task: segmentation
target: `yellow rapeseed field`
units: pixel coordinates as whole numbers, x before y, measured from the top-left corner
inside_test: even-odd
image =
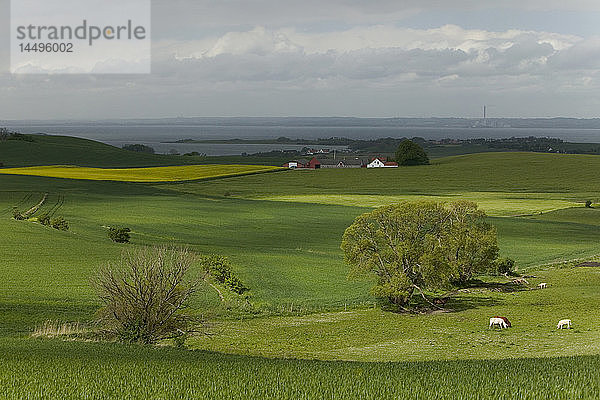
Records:
[[[279,167],[250,165],[189,165],[185,166],[152,167],[142,168],[127,168],[113,169],[67,166],[44,166],[13,168],[0,168],[0,174],[25,175],[72,179],[131,182],[170,182],[196,180],[240,175],[273,171],[283,169]]]

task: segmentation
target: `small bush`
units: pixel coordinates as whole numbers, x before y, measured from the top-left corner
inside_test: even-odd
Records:
[[[26,218],[26,217],[17,207],[13,207],[12,213],[13,215],[13,219],[18,220],[25,220]]]
[[[588,208],[592,208],[592,202],[591,200],[587,200],[585,203],[585,207]]]
[[[236,293],[241,295],[242,294],[247,291],[248,291],[248,288],[243,284],[239,278],[230,273],[226,278],[223,284],[229,288],[231,290]]]
[[[197,330],[197,325],[195,319],[183,313],[189,299],[198,287],[199,279],[187,279],[187,272],[195,260],[193,256],[185,250],[178,250],[161,247],[159,248],[148,248],[124,253],[120,262],[103,266],[92,281],[103,305],[99,312],[99,324],[106,333],[122,342],[150,344],[168,338],[173,339]]]
[[[61,216],[51,219],[50,224],[52,228],[63,231],[68,231],[69,229],[69,225],[65,218]]]
[[[496,271],[494,272],[498,275],[513,275],[514,271],[515,261],[509,258],[501,258],[496,260],[495,265]]]
[[[176,348],[183,348],[185,347],[185,343],[187,339],[189,336],[189,334],[185,332],[181,332],[173,338],[173,342]]]
[[[224,285],[234,292],[240,295],[249,290],[233,273],[231,264],[228,258],[216,255],[209,256],[202,256],[200,260],[203,270],[219,283]]]
[[[43,214],[38,217],[38,221],[41,225],[48,226],[51,224],[51,219],[49,215],[47,214]]]
[[[114,242],[119,243],[129,243],[130,241],[130,235],[131,229],[126,227],[110,227],[109,230],[108,235],[110,239]]]

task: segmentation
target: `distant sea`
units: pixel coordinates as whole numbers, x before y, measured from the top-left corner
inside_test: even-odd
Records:
[[[296,126],[250,125],[246,126],[161,123],[125,124],[103,123],[68,123],[64,124],[52,123],[35,123],[20,122],[7,124],[9,128],[24,133],[38,133],[73,136],[95,140],[119,147],[128,144],[141,143],[152,147],[159,153],[166,153],[172,150],[182,153],[195,151],[209,155],[238,155],[242,153],[252,153],[276,150],[300,149],[305,146],[278,144],[254,144],[250,145],[228,144],[164,143],[185,139],[267,139],[281,137],[310,139],[336,137],[346,137],[356,139],[368,139],[386,137],[422,137],[428,139],[438,139],[451,138],[455,139],[525,137],[529,136],[558,138],[569,142],[600,143],[600,129],[502,128],[451,128],[363,126]]]

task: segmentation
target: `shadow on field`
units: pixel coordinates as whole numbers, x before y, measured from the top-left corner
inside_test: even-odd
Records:
[[[32,332],[34,328],[48,320],[66,322],[81,322],[88,321],[93,318],[99,306],[88,304],[80,304],[73,301],[62,299],[53,299],[51,300],[45,300],[44,303],[8,302],[0,302],[0,315],[2,320],[0,323],[0,337],[28,335]]]
[[[485,282],[481,280],[471,280],[461,287],[460,291],[465,291],[481,289],[482,290],[486,290],[494,292],[508,293],[525,291],[529,290],[528,286],[511,282],[499,283],[501,282]]]
[[[503,302],[503,299],[491,295],[491,293],[508,293],[521,292],[530,290],[527,286],[518,284],[511,282],[502,283],[498,282],[485,282],[481,280],[471,280],[462,287],[448,296],[447,301],[444,308],[453,311],[461,311],[486,306],[496,306]]]
[[[433,299],[435,306],[434,306],[420,298],[415,298],[411,303],[409,307],[405,309],[400,309],[392,304],[384,301],[380,302],[381,309],[384,311],[402,314],[409,313],[419,314],[440,313],[448,313],[457,312],[480,307],[484,307],[498,305],[504,301],[490,296],[475,295],[460,291],[452,294],[451,296]],[[438,302],[442,298],[442,303]]]
[[[531,290],[528,286],[511,282],[487,282],[480,280],[471,280],[458,289],[454,291],[444,294],[438,297],[430,297],[428,302],[417,296],[412,299],[410,308],[400,310],[390,303],[385,302],[381,304],[382,309],[386,311],[404,313],[434,313],[457,312],[481,307],[497,306],[505,301],[500,297],[494,295],[494,293],[508,293],[521,292]]]
[[[504,301],[495,298],[490,297],[486,297],[462,296],[455,296],[448,300],[444,308],[447,312],[456,312],[483,307],[497,306]]]

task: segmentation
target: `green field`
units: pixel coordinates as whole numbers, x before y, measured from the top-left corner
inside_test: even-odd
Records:
[[[437,195],[416,195],[412,194],[402,195],[335,195],[329,194],[319,195],[303,194],[291,196],[268,196],[261,199],[265,200],[322,204],[331,204],[362,207],[376,207],[406,201],[421,201],[425,200],[450,202],[459,199],[477,202],[480,208],[484,209],[489,216],[519,216],[543,213],[573,207],[581,206],[581,204],[569,199],[569,194],[557,194],[535,193],[516,194],[499,192],[466,192],[457,194]]]
[[[599,254],[600,208],[583,208],[585,199],[598,200],[600,157],[521,153],[489,153],[438,159],[431,166],[380,170],[357,169],[279,172],[182,183],[141,183],[64,179],[35,176],[0,175],[0,252],[2,259],[0,294],[0,398],[114,398],[160,398],[183,397],[214,398],[513,398],[598,398],[600,389],[596,377],[600,361],[600,330],[597,326],[600,304],[600,268],[574,268],[574,263],[549,265],[563,260],[590,259]],[[449,312],[424,315],[383,312],[368,293],[369,282],[349,281],[339,246],[344,229],[360,214],[384,203],[432,197],[436,199],[464,198],[478,202],[491,213],[490,221],[497,227],[502,255],[516,259],[519,269],[530,275],[530,288],[543,281],[551,285],[546,290],[518,290],[502,278],[482,277],[486,284],[455,294],[447,306]],[[114,244],[107,238],[107,226],[124,225],[132,228],[132,246],[159,244],[184,245],[199,253],[217,253],[231,257],[236,273],[250,289],[251,309],[223,303],[209,286],[193,301],[192,310],[210,319],[214,336],[189,339],[190,350],[48,340],[28,338],[34,327],[47,320],[90,321],[99,305],[88,282],[100,264],[117,259],[125,245]],[[65,216],[72,229],[62,232],[28,221],[15,221],[10,218],[13,205],[25,210],[49,193],[39,212]],[[486,329],[490,315],[508,315],[515,327],[503,332]],[[91,167],[129,167],[110,153],[111,161],[86,164]],[[561,318],[573,318],[574,330],[557,331],[555,323]],[[29,165],[43,165],[49,155]],[[85,164],[63,159],[62,163]],[[154,165],[164,165],[159,157]]]
[[[494,359],[583,355],[600,355],[600,331],[596,327],[598,306],[600,302],[600,270],[596,268],[575,268],[553,269],[535,271],[536,278],[529,278],[532,287],[543,281],[550,285],[544,290],[514,291],[500,292],[482,289],[472,289],[458,293],[445,307],[457,311],[416,315],[400,315],[373,308],[343,312],[323,313],[291,317],[279,316],[237,321],[223,321],[218,326],[219,335],[193,340],[194,347],[219,351],[229,347],[232,352],[270,357],[299,357],[308,359],[377,361]],[[501,332],[488,329],[488,317],[494,315],[509,315],[514,328]],[[569,318],[578,322],[572,331],[556,330],[556,322],[563,318]]]
[[[86,180],[132,182],[171,182],[210,179],[277,171],[282,169],[277,167],[242,165],[189,165],[183,166],[148,167],[144,168],[120,168],[116,169],[67,166],[47,166],[12,168],[0,168],[0,174],[34,176]]]
[[[600,366],[600,357],[577,357],[480,361],[369,363],[308,361],[298,360],[270,359],[171,349],[151,349],[135,346],[47,341],[3,340],[0,345],[0,398],[57,399],[108,398],[147,399],[194,398],[199,399],[336,399],[345,398],[368,399],[509,399],[592,399],[600,397],[600,385],[596,374]]]

